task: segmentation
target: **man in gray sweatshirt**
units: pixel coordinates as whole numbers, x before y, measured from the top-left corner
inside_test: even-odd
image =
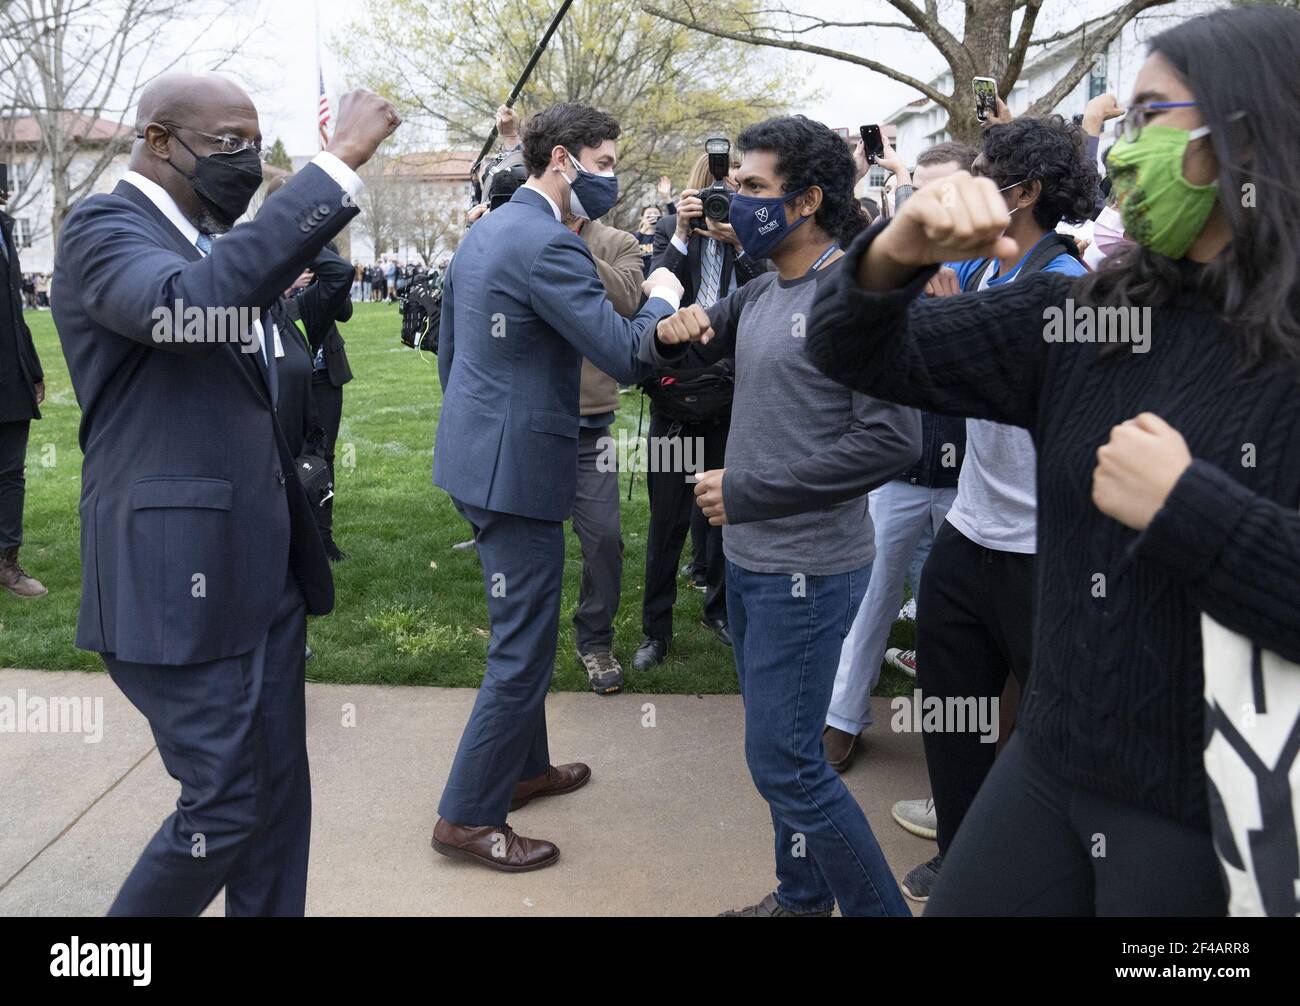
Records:
[[[729,217],[748,256],[770,258],[774,268],[707,309],[691,306],[658,323],[660,343],[718,339],[735,346],[736,380],[726,468],[700,474],[695,497],[711,523],[724,526],[728,612],[745,711],[745,755],[757,788],[770,805],[775,832],[777,890],[757,904],[730,914],[746,916],[827,915],[838,902],[842,915],[905,915],[909,913],[863,812],[824,757],[821,736],[842,644],[866,586],[875,548],[866,494],[916,462],[922,450],[920,413],[844,390],[818,372],[803,352],[817,282],[836,268],[840,244],[866,224],[853,196],[854,166],[843,139],[822,124],[797,116],[771,119],[745,130],[737,140],[744,157]]]

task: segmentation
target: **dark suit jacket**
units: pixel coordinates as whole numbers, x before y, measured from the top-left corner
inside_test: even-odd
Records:
[[[478,220],[461,243],[447,271],[442,306],[438,363],[444,394],[434,452],[433,482],[458,500],[484,509],[558,522],[571,514],[576,489],[581,361],[584,357],[618,381],[632,383],[650,375],[655,324],[672,312],[667,302],[654,297],[630,320],[618,315],[601,285],[592,255],[581,238],[561,224],[542,195],[524,186],[507,203]]]
[[[43,371],[28,327],[23,319],[22,276],[18,251],[13,238],[13,218],[0,211],[0,231],[9,254],[7,261],[0,256],[0,267],[3,271],[3,280],[0,284],[0,422],[14,422],[41,418],[33,386],[44,380]]]
[[[355,274],[354,266],[342,259],[332,248],[325,248],[311,265],[318,281],[298,295],[300,299],[313,288],[327,282],[333,291],[329,308],[321,312],[323,320],[319,340],[313,332],[313,327],[309,326],[309,335],[312,339],[314,348],[319,348],[322,339],[325,347],[324,359],[326,365],[325,380],[338,389],[353,379],[342,338],[336,323],[349,321],[353,312],[350,290]],[[334,290],[333,283],[343,284],[346,280],[346,285]]]
[[[159,341],[160,328],[181,308],[210,318],[224,309],[256,309],[269,333],[268,311],[287,286],[357,211],[326,172],[311,164],[293,176],[255,219],[219,239],[205,259],[139,189],[124,181],[110,194],[90,196],[73,208],[62,229],[52,291],[53,314],[82,413],[80,441],[84,456],[80,510],[83,585],[76,643],[83,649],[113,653],[122,661],[170,665],[201,663],[248,652],[264,637],[290,569],[302,588],[309,614],[327,613],[333,605],[333,581],[310,507],[273,409],[262,352],[239,342],[212,340],[215,322],[204,322],[205,341]],[[230,338],[243,338],[242,326],[232,325]]]
[[[303,453],[305,440],[313,427],[321,424],[312,396],[312,386],[316,377],[313,358],[325,343],[327,366],[329,358],[329,338],[331,331],[337,336],[334,320],[341,315],[351,316],[350,290],[353,276],[352,266],[334,253],[325,248],[311,264],[316,280],[291,297],[282,298],[273,309],[286,354],[278,359],[280,379],[278,417],[292,454],[296,457]]]
[[[657,224],[654,245],[654,257],[650,265],[650,271],[662,267],[670,269],[683,284],[682,307],[695,303],[701,275],[701,241],[708,240],[700,230],[692,230],[687,242],[689,255],[685,256],[672,244],[677,222],[676,215],[663,215]],[[755,276],[766,270],[766,262],[756,262],[746,256],[738,255],[731,245],[722,242],[723,253],[720,297],[727,294],[734,270],[737,287],[742,286]]]

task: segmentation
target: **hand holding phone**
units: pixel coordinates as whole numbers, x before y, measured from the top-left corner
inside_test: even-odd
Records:
[[[878,124],[860,126],[860,134],[866,158],[868,164],[875,164],[877,160],[884,152],[881,130]]]
[[[975,108],[977,119],[981,122],[985,122],[991,114],[996,113],[997,99],[997,86],[994,78],[976,76],[972,81],[975,100]]]

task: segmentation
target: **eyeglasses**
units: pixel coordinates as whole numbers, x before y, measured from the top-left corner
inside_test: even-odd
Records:
[[[1181,102],[1151,102],[1131,105],[1114,130],[1117,139],[1122,138],[1132,142],[1136,141],[1147,123],[1152,111],[1159,113],[1170,109],[1199,106],[1197,101],[1183,101]]]
[[[183,129],[191,132],[206,139],[215,146],[218,152],[225,154],[235,154],[251,148],[257,153],[260,158],[265,156],[261,141],[249,141],[243,137],[231,134],[215,135],[209,134],[194,128],[159,120],[161,124],[173,129]]]

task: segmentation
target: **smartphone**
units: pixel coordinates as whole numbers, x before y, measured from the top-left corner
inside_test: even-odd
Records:
[[[0,161],[0,192],[8,193],[9,189],[8,174],[9,165]]]
[[[874,164],[879,157],[884,153],[881,130],[878,124],[860,126],[860,134],[868,164]]]
[[[989,115],[996,113],[997,101],[997,88],[995,79],[990,77],[974,77],[972,82],[975,98],[975,109],[978,120],[982,122],[986,121]]]

